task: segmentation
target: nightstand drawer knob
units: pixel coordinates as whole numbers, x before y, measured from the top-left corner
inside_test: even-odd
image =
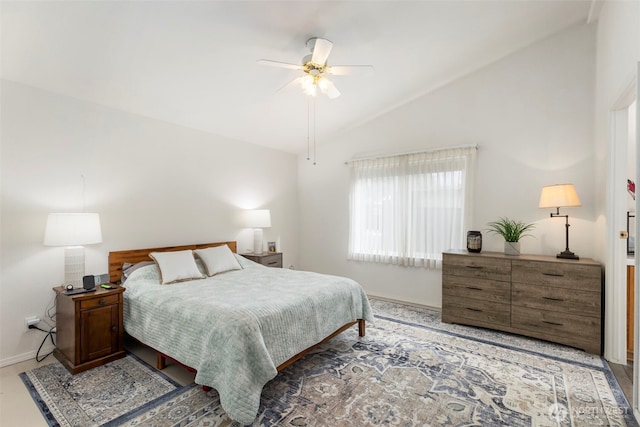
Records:
[[[99,303],[101,306],[106,304],[106,300],[103,298],[104,299],[100,299],[99,302]]]

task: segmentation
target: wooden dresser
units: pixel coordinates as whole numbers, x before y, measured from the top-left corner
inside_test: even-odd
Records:
[[[442,320],[448,323],[456,323],[484,327],[533,337],[576,347],[594,354],[602,354],[603,330],[603,278],[601,265],[592,259],[565,260],[554,257],[538,255],[507,256],[503,254],[490,252],[472,253],[463,250],[444,252],[443,260]]]

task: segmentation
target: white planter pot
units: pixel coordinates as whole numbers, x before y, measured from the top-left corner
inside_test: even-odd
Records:
[[[504,251],[505,255],[515,256],[519,256],[520,254],[520,242],[507,242],[505,241],[504,247]]]

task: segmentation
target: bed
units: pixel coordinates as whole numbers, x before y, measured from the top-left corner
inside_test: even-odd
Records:
[[[219,242],[206,244],[110,252],[109,257],[109,272],[111,281],[120,281],[124,263],[137,266],[124,283],[124,327],[127,334],[158,352],[158,368],[162,370],[166,357],[196,371],[195,383],[218,390],[222,407],[233,420],[246,424],[251,423],[257,415],[262,388],[283,369],[323,342],[357,324],[360,337],[365,335],[365,322],[374,320],[370,305],[363,288],[351,279],[335,276],[262,266],[236,254],[236,242]],[[165,270],[150,262],[150,254],[155,257],[165,256],[162,252],[195,251],[199,254],[224,248],[241,268],[206,277],[211,265],[196,257],[198,268],[205,278],[160,285]]]

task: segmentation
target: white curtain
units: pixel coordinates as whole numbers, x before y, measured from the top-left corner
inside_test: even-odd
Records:
[[[349,161],[351,176],[350,203],[350,222],[348,259],[354,260],[433,268],[439,267],[443,251],[467,247],[465,231],[471,222],[473,193],[472,188],[476,147],[457,148],[363,160]]]

